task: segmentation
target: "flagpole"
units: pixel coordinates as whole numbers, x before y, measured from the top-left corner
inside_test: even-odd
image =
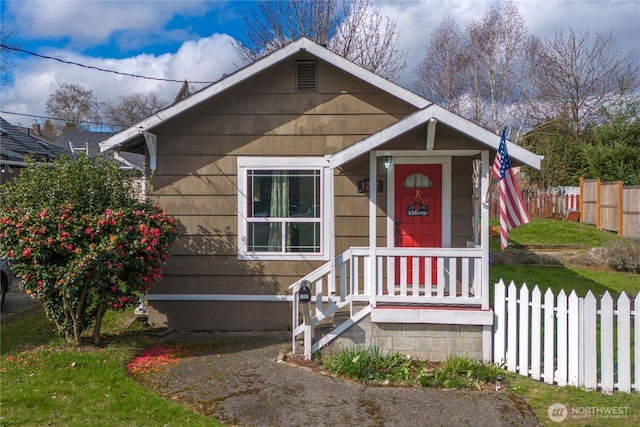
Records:
[[[504,250],[508,245],[508,237],[509,231],[518,226],[530,222],[530,218],[522,199],[515,175],[511,166],[511,162],[508,154],[506,136],[506,126],[502,132],[500,144],[498,148],[492,169],[492,175],[497,177],[499,181],[500,219],[500,233],[501,249]]]

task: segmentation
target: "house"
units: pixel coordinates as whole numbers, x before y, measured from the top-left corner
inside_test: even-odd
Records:
[[[147,296],[150,322],[185,330],[292,330],[294,346],[302,339],[305,356],[322,347],[353,343],[370,344],[436,361],[453,352],[490,360],[492,314],[489,305],[488,213],[486,204],[474,203],[473,164],[480,162],[480,195],[486,195],[490,184],[490,164],[500,141],[500,137],[354,64],[303,37],[100,143],[102,150],[128,151],[147,155],[154,201],[179,221],[181,234],[165,267],[162,279]],[[509,142],[512,163],[540,167],[540,157]],[[321,335],[321,325],[329,321],[328,332]]]
[[[63,134],[56,138],[54,144],[70,154],[83,153],[92,156],[101,155],[99,143],[114,134],[113,132],[83,131],[84,130],[65,130]],[[114,152],[114,159],[122,164],[122,169],[135,170],[142,173],[144,166],[144,156],[139,154],[129,153],[124,152],[120,153]]]
[[[12,124],[0,116],[0,185],[13,179],[25,165],[25,157],[29,156],[35,159],[45,161],[52,161],[54,156],[65,154],[65,152],[54,145],[46,142],[30,133],[23,132],[20,127]]]

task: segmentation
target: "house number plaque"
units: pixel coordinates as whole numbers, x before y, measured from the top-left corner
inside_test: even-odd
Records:
[[[364,180],[357,181],[358,191],[358,193],[369,193],[370,187],[370,180],[366,179]],[[376,189],[377,193],[382,193],[383,191],[383,181],[376,181]]]

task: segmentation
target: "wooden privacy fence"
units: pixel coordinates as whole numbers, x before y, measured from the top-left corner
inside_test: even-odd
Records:
[[[564,219],[570,211],[578,211],[580,203],[580,196],[578,187],[560,187],[558,188],[543,190],[523,190],[521,193],[525,207],[531,218],[558,219]],[[491,217],[499,217],[499,199],[496,191],[492,196],[489,208]]]
[[[640,393],[640,293],[632,300],[623,292],[615,303],[608,291],[598,299],[589,291],[584,298],[578,297],[574,290],[568,297],[563,290],[556,297],[549,288],[543,296],[537,286],[530,292],[525,283],[519,290],[512,281],[507,290],[502,280],[495,285],[494,362],[505,363],[507,370],[551,384],[576,386],[605,391],[619,390],[625,392],[635,391]]]
[[[580,187],[581,200],[580,209],[580,221],[586,224],[593,225],[600,229],[616,232],[621,236],[636,239],[640,239],[640,186],[624,186],[622,181],[614,182],[602,182],[598,179],[592,180],[585,180],[580,178]]]

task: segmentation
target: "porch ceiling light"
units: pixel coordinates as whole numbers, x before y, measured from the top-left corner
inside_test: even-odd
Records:
[[[389,169],[391,165],[392,161],[392,157],[390,156],[383,156],[382,158],[384,166],[385,169]]]

